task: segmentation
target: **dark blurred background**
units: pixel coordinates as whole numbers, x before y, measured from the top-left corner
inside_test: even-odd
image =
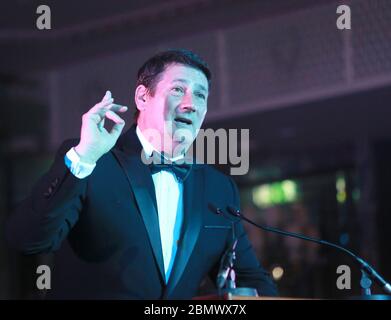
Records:
[[[387,238],[391,225],[391,124],[391,0],[227,0],[39,1],[17,0],[0,2],[0,216],[1,234],[5,219],[15,205],[26,196],[33,184],[51,163],[55,151],[64,139],[79,136],[81,116],[110,89],[117,102],[134,107],[133,99],[137,69],[150,56],[158,51],[170,48],[188,48],[201,55],[209,64],[214,75],[205,128],[250,128],[250,173],[235,177],[241,193],[243,213],[261,223],[329,240],[347,247],[366,259],[390,281],[391,277],[391,241]],[[248,228],[249,235],[260,259],[276,280],[282,296],[317,298],[343,298],[360,295],[359,272],[350,259],[334,250]],[[35,297],[34,288],[36,265],[52,261],[50,256],[24,257],[8,249],[1,235],[0,246],[0,299]],[[36,7],[45,3],[51,8],[52,30],[36,30]],[[352,290],[337,290],[337,267],[343,263],[352,267]],[[336,9],[341,3],[351,7],[352,30],[338,30]],[[205,281],[202,291],[206,291],[211,282]],[[133,115],[130,111],[127,120],[129,126]],[[374,285],[374,293],[382,292]]]

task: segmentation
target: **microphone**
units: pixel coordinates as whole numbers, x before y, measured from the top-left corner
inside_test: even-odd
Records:
[[[381,276],[375,271],[375,269],[364,260],[355,254],[351,251],[339,245],[323,240],[310,237],[300,234],[286,231],[271,227],[258,224],[247,218],[237,209],[228,205],[227,210],[230,214],[259,228],[265,231],[275,233],[286,236],[300,239],[335,248],[348,254],[358,264],[364,275],[368,276],[378,284],[387,294],[391,294],[391,285]],[[364,288],[360,281],[360,285],[364,290],[369,288],[366,287]]]
[[[217,207],[213,204],[212,203],[208,203],[208,208],[214,213],[218,215],[224,215],[224,213],[222,209],[218,207]]]

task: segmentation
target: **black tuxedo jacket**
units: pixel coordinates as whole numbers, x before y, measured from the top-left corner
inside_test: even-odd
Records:
[[[9,218],[6,225],[6,238],[11,245],[26,254],[32,254],[56,251],[56,259],[52,273],[52,288],[49,292],[51,298],[94,299],[187,299],[197,295],[197,291],[202,280],[208,273],[215,281],[221,257],[232,239],[232,226],[239,239],[235,264],[238,286],[255,287],[261,295],[276,295],[276,289],[268,274],[262,268],[256,258],[241,223],[224,216],[215,214],[208,207],[208,203],[224,209],[228,204],[239,208],[239,195],[235,184],[232,179],[207,165],[194,165],[184,184],[184,220],[179,245],[172,272],[167,285],[164,280],[164,271],[156,200],[153,182],[149,168],[141,162],[141,145],[133,127],[120,137],[115,147],[100,159],[91,175],[83,179],[79,179],[72,175],[64,163],[64,155],[69,149],[77,144],[77,140],[68,140],[60,147],[53,165],[35,186],[30,196],[20,204]]]

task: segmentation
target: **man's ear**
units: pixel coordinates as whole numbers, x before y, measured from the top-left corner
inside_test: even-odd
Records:
[[[147,102],[148,95],[148,91],[146,87],[143,85],[138,85],[135,91],[135,103],[139,111],[145,110]]]

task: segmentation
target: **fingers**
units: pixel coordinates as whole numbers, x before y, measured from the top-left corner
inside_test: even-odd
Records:
[[[104,121],[106,117],[115,122],[115,123],[123,121],[116,113],[122,113],[127,111],[129,107],[113,103],[114,100],[110,91],[106,91],[106,93],[101,102],[98,103],[87,112],[83,117],[98,124],[99,128],[102,129],[104,125]]]
[[[87,113],[83,115],[82,120],[83,118],[83,122],[86,121],[92,121],[97,124],[102,121],[102,117],[99,114],[87,112]]]
[[[87,112],[90,113],[94,113],[98,114],[102,117],[103,117],[105,113],[109,110],[116,112],[120,112],[122,113],[127,111],[129,107],[121,105],[112,103],[113,101],[112,97],[111,99],[103,101],[97,104]]]
[[[102,131],[103,131],[105,122],[105,118],[103,116],[103,119],[98,123],[97,124],[99,130]]]
[[[115,124],[112,128],[109,134],[114,137],[118,137],[121,133],[125,125],[125,123],[121,124]]]
[[[88,113],[99,113],[100,110],[104,108],[113,103],[114,99],[112,98],[108,98],[110,99],[105,99],[98,103],[89,110]]]
[[[109,91],[106,91],[105,95],[102,100],[102,103],[105,99],[106,100],[112,99],[112,96],[111,91],[107,90]]]
[[[107,111],[120,112],[122,113],[127,111],[128,110],[127,106],[120,105],[116,104],[110,104],[106,106],[102,109],[105,109]]]
[[[104,126],[104,120],[106,117],[114,121],[115,122],[112,118],[114,118],[114,114],[117,117],[114,119],[120,119],[123,121],[115,112],[119,112],[123,113],[127,111],[129,109],[125,106],[115,104],[111,104],[106,107],[101,109],[97,112],[92,112],[91,110],[82,116],[85,118],[93,120],[96,123],[100,123]]]
[[[101,101],[93,106],[88,112],[89,113],[99,113],[100,110],[113,103],[114,99],[112,97],[111,91],[107,90],[105,94]]]
[[[107,111],[105,114],[105,117],[111,120],[116,124],[124,124],[125,122],[122,118],[118,116],[115,112],[111,111]]]
[[[118,112],[122,113],[127,111],[127,107],[125,106],[114,104],[109,104],[98,111],[97,114],[103,119],[102,121],[103,123],[106,116],[107,118],[107,112],[109,111],[114,112]]]
[[[110,135],[115,136],[119,136],[121,132],[125,125],[125,121],[114,112],[112,111],[107,111],[105,115],[107,118],[111,120],[115,123],[110,132]]]

